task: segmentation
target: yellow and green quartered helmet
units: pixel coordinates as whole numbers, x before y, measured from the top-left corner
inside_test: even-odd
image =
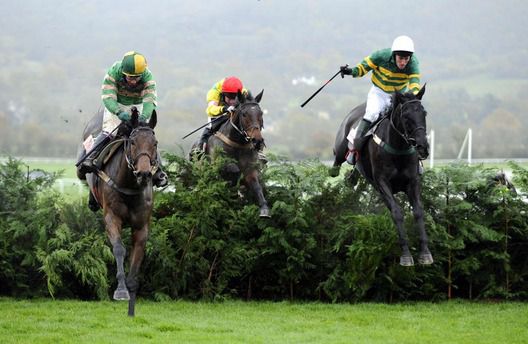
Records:
[[[131,76],[138,76],[142,74],[146,70],[147,66],[147,61],[143,55],[134,51],[131,51],[126,53],[123,57],[122,64],[122,71],[124,75]]]

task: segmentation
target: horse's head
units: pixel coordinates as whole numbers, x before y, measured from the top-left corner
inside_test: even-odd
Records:
[[[410,92],[404,94],[400,93],[395,93],[394,108],[397,114],[395,114],[399,119],[402,129],[400,133],[407,142],[417,150],[419,159],[423,160],[427,158],[429,154],[429,145],[427,140],[426,123],[426,117],[427,113],[422,104],[421,100],[425,91],[425,84],[416,95]]]
[[[241,133],[245,137],[247,141],[253,143],[256,150],[260,150],[264,145],[264,139],[261,132],[263,125],[263,113],[259,105],[259,103],[262,98],[264,90],[263,90],[254,98],[245,96],[240,91],[238,94],[238,98],[240,102],[232,118],[232,122],[236,123]]]
[[[148,123],[139,122],[139,115],[137,110],[133,107],[132,112],[131,121],[130,121],[132,129],[128,140],[127,159],[129,167],[135,176],[138,184],[144,186],[147,182],[151,180],[154,172],[157,167],[157,140],[153,129],[156,125],[157,121],[157,115],[155,110],[154,110]]]

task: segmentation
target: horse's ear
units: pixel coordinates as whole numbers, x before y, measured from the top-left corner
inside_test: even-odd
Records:
[[[418,93],[416,95],[417,98],[421,100],[425,92],[426,88],[426,83],[425,83]]]
[[[148,124],[151,129],[154,129],[157,123],[157,115],[156,110],[153,110],[153,111],[149,120]]]
[[[139,120],[138,121],[139,115],[137,110],[134,106],[131,110],[131,119],[130,121],[132,125],[134,128],[138,126]]]
[[[245,103],[246,101],[246,97],[244,93],[239,90],[237,92],[237,96],[240,103]]]
[[[255,100],[258,104],[262,98],[264,90],[264,89],[255,97]]]

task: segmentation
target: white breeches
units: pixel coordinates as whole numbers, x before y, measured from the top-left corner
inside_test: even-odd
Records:
[[[105,106],[104,110],[102,130],[107,133],[112,132],[116,127],[120,125],[121,121],[116,114],[111,113]],[[120,108],[121,109],[117,112],[122,111],[127,111],[131,114],[131,108],[135,106],[140,114],[142,112],[143,104],[125,105],[119,104]]]
[[[371,122],[372,123],[377,120],[379,116],[384,110],[390,106],[392,98],[392,94],[386,93],[376,86],[372,86],[368,94],[365,114],[363,118]]]

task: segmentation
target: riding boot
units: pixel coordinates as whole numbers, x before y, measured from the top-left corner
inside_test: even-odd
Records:
[[[209,138],[212,134],[211,128],[207,127],[206,127],[202,133],[199,143],[199,147],[202,152],[205,152],[206,148],[207,142]]]
[[[97,167],[93,164],[94,160],[99,154],[106,145],[106,144],[110,142],[112,138],[112,136],[105,132],[101,132],[96,138],[91,151],[89,154],[79,166],[79,171],[83,174],[97,172]]]
[[[347,163],[351,165],[355,165],[357,161],[356,161],[359,154],[359,153],[355,146],[356,146],[356,141],[364,136],[364,135],[370,127],[372,123],[366,119],[362,119],[357,128],[356,131],[354,139],[354,149],[347,152],[346,159]]]
[[[155,186],[160,188],[168,185],[168,177],[166,173],[162,170],[162,163],[160,154],[157,151],[157,156],[156,158],[158,166],[156,171],[153,177],[153,183]]]

